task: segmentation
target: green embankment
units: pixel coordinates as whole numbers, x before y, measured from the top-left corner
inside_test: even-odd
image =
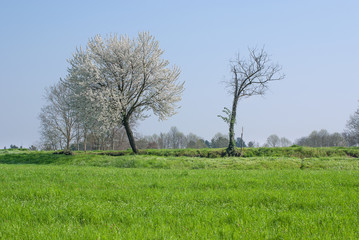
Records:
[[[330,147],[316,148],[297,146],[292,147],[278,148],[244,148],[242,157],[286,157],[307,158],[330,157],[359,157],[359,147],[352,147],[348,148],[342,147]],[[139,150],[140,155],[170,156],[180,156],[195,157],[212,158],[225,157],[226,149],[215,149],[205,148],[203,149],[155,149]],[[93,154],[106,155],[116,156],[129,155],[134,154],[129,150],[124,151],[91,151],[87,153]],[[241,155],[240,149],[236,149],[237,156]]]
[[[359,170],[359,162],[357,157],[359,154],[359,148],[314,148],[291,147],[287,148],[251,148],[245,149],[245,157],[218,157],[226,150],[222,149],[186,149],[164,150],[142,150],[140,155],[134,155],[129,151],[107,151],[75,152],[75,155],[54,154],[54,152],[7,150],[0,151],[0,163],[11,164],[39,164],[89,166],[113,167],[126,168],[153,168],[176,169],[262,169],[316,169]],[[209,157],[198,157],[202,155],[218,156],[217,158]]]

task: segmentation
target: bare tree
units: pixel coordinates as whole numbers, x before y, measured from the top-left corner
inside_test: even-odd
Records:
[[[60,148],[63,148],[62,144],[63,140],[63,138],[60,132],[55,127],[54,129],[47,113],[49,111],[48,108],[50,107],[45,107],[41,109],[41,112],[39,116],[40,122],[40,133],[41,137],[40,144],[40,148],[44,150],[56,150]]]
[[[236,59],[230,62],[231,66],[231,73],[233,74],[233,78],[227,82],[227,86],[233,97],[232,109],[228,113],[228,118],[224,117],[223,119],[229,124],[229,144],[226,151],[228,155],[234,155],[235,153],[234,126],[236,122],[237,108],[238,102],[240,99],[250,97],[256,95],[264,95],[269,83],[276,80],[280,80],[284,78],[284,75],[280,74],[281,68],[278,64],[273,64],[269,58],[268,54],[263,49],[259,50],[253,48],[249,50],[249,55],[248,59],[243,59],[238,55]]]
[[[40,118],[42,126],[41,127],[42,131],[43,139],[57,139],[60,135],[64,140],[66,144],[65,149],[70,150],[70,144],[74,136],[72,131],[75,123],[75,115],[70,106],[70,95],[71,93],[68,87],[60,81],[60,82],[51,87],[46,91],[46,95],[45,97],[49,104],[41,109]]]
[[[280,142],[281,142],[279,137],[277,135],[274,134],[270,135],[267,139],[266,144],[270,147],[276,147],[280,146]]]
[[[350,117],[348,121],[347,120],[346,128],[344,132],[345,139],[346,139],[350,146],[358,146],[359,144],[359,107],[356,112],[352,115]]]
[[[293,144],[292,143],[289,139],[288,139],[284,137],[281,137],[280,139],[280,143],[281,147],[288,147]]]
[[[318,132],[319,131],[312,131],[309,136],[305,137],[301,137],[300,139],[296,140],[296,144],[301,146],[316,147],[323,147],[340,146],[344,146],[348,145],[345,133],[343,137],[343,135],[339,133],[336,133],[330,134],[327,130],[323,129]]]
[[[176,149],[181,148],[185,148],[187,145],[187,140],[185,135],[176,128],[178,127],[171,127],[171,128],[167,135],[168,140],[169,148]]]
[[[180,69],[175,66],[170,69],[168,60],[161,59],[164,51],[159,48],[159,43],[148,33],[139,33],[138,38],[133,40],[125,36],[118,37],[115,35],[103,40],[99,35],[89,40],[86,50],[78,49],[70,61],[71,66],[69,70],[69,75],[70,85],[79,98],[91,103],[91,107],[88,111],[94,111],[103,122],[103,126],[110,125],[115,122],[120,125],[124,126],[132,149],[134,153],[138,152],[136,147],[134,135],[131,128],[131,124],[134,120],[144,118],[150,110],[162,120],[176,113],[176,103],[181,100],[181,96],[183,91],[183,83],[179,82]]]

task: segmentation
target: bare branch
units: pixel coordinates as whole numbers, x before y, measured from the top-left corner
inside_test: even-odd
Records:
[[[231,60],[230,62],[233,78],[227,82],[227,86],[233,95],[233,103],[230,118],[227,118],[220,116],[225,122],[229,123],[229,145],[227,149],[227,155],[234,155],[234,125],[236,121],[236,112],[239,99],[256,95],[264,95],[270,82],[281,80],[285,77],[280,73],[282,69],[278,64],[272,64],[267,54],[263,48],[259,50],[256,48],[249,48],[249,55],[248,59],[242,59],[238,53],[235,60]]]

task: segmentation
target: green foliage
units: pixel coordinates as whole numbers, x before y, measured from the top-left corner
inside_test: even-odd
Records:
[[[359,158],[359,147],[352,147],[348,148],[340,147],[315,148],[309,147],[303,147],[294,145],[290,147],[274,148],[244,148],[244,153],[243,157],[286,157],[309,158],[316,158],[332,156],[335,157],[352,157]],[[193,157],[214,158],[221,157],[225,156],[225,148],[204,148],[200,149],[154,149],[140,150],[138,154],[145,155],[168,156],[182,156]],[[95,154],[116,155],[118,156],[131,154],[133,153],[127,150],[125,151],[110,151],[90,152]],[[236,149],[236,156],[240,156],[240,149]]]
[[[53,154],[59,154],[70,155],[74,155],[74,154],[71,150],[67,149],[63,150],[53,152]]]
[[[232,113],[231,110],[226,107],[223,107],[225,108],[221,111],[224,113],[224,116],[221,115],[217,115],[217,117],[221,118],[225,123],[230,124],[231,118]]]

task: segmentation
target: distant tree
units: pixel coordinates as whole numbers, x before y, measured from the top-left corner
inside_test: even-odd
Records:
[[[199,149],[203,148],[207,148],[207,146],[205,142],[206,141],[202,139],[198,139],[196,143],[196,148]]]
[[[198,139],[199,141],[200,137],[192,133],[190,133],[186,136],[187,142],[194,141],[192,142],[197,142]]]
[[[124,126],[129,142],[134,153],[138,153],[133,132],[131,126],[131,122],[135,120],[144,118],[151,111],[162,120],[166,119],[176,113],[176,103],[181,100],[181,96],[183,91],[183,83],[178,81],[180,70],[177,66],[169,67],[169,61],[162,59],[163,51],[159,47],[159,43],[148,33],[139,33],[138,38],[133,40],[125,36],[118,37],[114,35],[104,39],[97,35],[89,41],[85,50],[79,49],[77,50],[70,61],[71,66],[69,69],[69,80],[71,87],[76,95],[90,103],[92,107],[87,110],[90,112],[94,111],[98,118],[102,119],[105,125],[115,123]]]
[[[146,139],[142,138],[141,138],[136,141],[137,143],[138,150],[139,149],[147,149],[147,148],[149,144],[149,143]]]
[[[236,140],[236,147],[241,148],[242,146],[242,140],[239,136]],[[243,147],[247,147],[247,146],[244,140],[243,141]]]
[[[154,142],[149,142],[147,146],[147,149],[158,149],[158,144],[157,143],[153,141]]]
[[[248,147],[251,148],[255,146],[255,142],[254,141],[250,141],[249,143],[248,141]]]
[[[270,135],[267,139],[266,144],[270,147],[279,147],[280,145],[280,139],[277,135],[274,134]]]
[[[18,146],[17,146],[13,144],[11,144],[10,147],[10,149],[18,149]]]
[[[168,142],[169,148],[174,149],[185,148],[187,145],[187,140],[184,134],[177,129],[177,127],[171,127],[171,128],[167,135]]]
[[[192,133],[191,133],[186,136],[187,140],[187,147],[185,148],[194,148],[196,149],[205,148],[207,147],[204,140],[202,139],[198,136]]]
[[[225,108],[225,116],[221,116],[223,120],[229,124],[229,139],[228,146],[226,151],[228,155],[235,155],[235,149],[234,126],[236,122],[237,108],[238,102],[240,99],[250,97],[256,95],[264,95],[266,89],[267,89],[270,82],[283,79],[285,75],[280,75],[281,67],[276,64],[272,64],[267,53],[262,49],[258,51],[255,47],[249,50],[249,59],[243,59],[238,55],[234,61],[231,61],[231,72],[233,75],[232,79],[227,82],[227,86],[230,92],[233,96],[233,101],[231,110]]]
[[[329,147],[329,141],[330,135],[328,131],[324,129],[323,129],[318,132],[318,139],[319,147]]]
[[[33,145],[32,144],[29,148],[30,151],[37,151],[37,147]]]
[[[223,148],[227,146],[228,146],[228,137],[226,135],[219,133],[218,133],[212,138],[211,143],[211,147],[214,148]]]
[[[167,147],[168,145],[167,134],[163,133],[160,133],[159,137],[158,135],[158,139],[157,141],[160,149],[164,149],[169,147]]]
[[[346,127],[343,134],[345,138],[350,146],[359,146],[359,107],[354,114],[350,116],[348,121],[347,122]]]
[[[207,148],[211,148],[211,143],[207,140],[204,141],[204,142]]]
[[[196,148],[196,142],[192,140],[190,141],[189,141],[186,147],[187,148],[192,148],[192,149]]]
[[[339,133],[336,133],[330,134],[327,130],[323,129],[318,132],[319,131],[313,131],[306,137],[301,137],[300,139],[296,140],[295,144],[300,146],[317,147],[322,147],[341,146],[345,146],[348,144],[346,140],[343,135]]]
[[[284,137],[281,137],[280,140],[280,146],[283,147],[288,147],[292,145],[292,142],[288,139]]]
[[[337,146],[335,147],[342,146],[347,146],[348,144],[349,143],[345,140],[344,135],[337,132],[336,132],[332,134],[331,133],[329,140],[329,146]]]
[[[205,148],[208,146],[206,145],[204,140],[202,139],[197,139],[196,141],[192,140],[188,142],[187,147],[188,148],[196,149]]]
[[[255,147],[253,148],[259,147],[259,143],[255,141],[252,141],[248,142],[248,147]]]

